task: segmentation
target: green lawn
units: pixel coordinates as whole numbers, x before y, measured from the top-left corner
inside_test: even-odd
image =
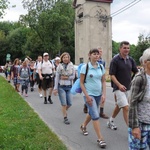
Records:
[[[14,88],[2,77],[0,75],[0,150],[67,150],[66,146],[60,141],[60,140],[48,127],[38,116],[34,111],[23,99],[19,94],[15,92]]]

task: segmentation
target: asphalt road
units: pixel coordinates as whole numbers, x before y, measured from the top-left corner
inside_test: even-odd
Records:
[[[63,122],[63,117],[61,111],[61,106],[59,101],[58,96],[52,96],[53,104],[44,104],[44,99],[39,97],[38,93],[36,88],[33,93],[29,91],[28,96],[29,97],[23,97],[25,100],[34,110],[39,116],[48,126],[52,131],[56,133],[61,140],[65,143],[68,148],[68,150],[96,150],[100,149],[96,141],[97,140],[96,133],[95,133],[91,121],[87,127],[89,134],[88,136],[84,136],[80,130],[80,126],[83,121],[85,117],[85,115],[83,112],[83,105],[84,103],[83,98],[81,94],[77,94],[73,99],[73,103],[72,107],[68,110],[68,117],[71,123],[70,125],[65,125]],[[106,124],[107,123],[107,119],[100,119],[101,131],[104,138],[107,144],[106,150],[128,150],[128,140],[127,127],[125,124],[124,119],[123,121],[122,110],[117,117],[115,121],[118,128],[116,131],[109,129]],[[105,106],[105,113],[110,117],[113,110],[115,105],[113,96],[112,89],[108,83],[107,88],[107,96]]]
[[[73,97],[73,104],[71,108],[68,111],[68,117],[71,123],[70,125],[65,125],[63,122],[63,118],[62,116],[60,103],[58,99],[58,96],[52,96],[52,101],[53,99],[54,104],[43,104],[43,98],[40,98],[37,92],[36,88],[34,92],[29,92],[28,96],[30,97],[24,98],[40,117],[49,127],[53,131],[54,131],[67,146],[69,150],[96,150],[100,149],[96,142],[97,138],[92,125],[91,121],[87,127],[89,134],[88,136],[83,136],[80,130],[80,126],[83,121],[85,117],[85,115],[83,112],[83,104],[84,104],[82,95],[79,94]],[[119,129],[115,131],[110,129],[106,126],[107,121],[108,120],[100,118],[101,131],[104,138],[107,143],[107,150],[127,150],[128,148],[127,127],[124,122],[122,115],[122,110],[119,115],[118,115],[116,119],[116,123]],[[115,105],[113,97],[113,95],[111,87],[107,87],[107,96],[105,108],[105,113],[110,116],[113,110]]]

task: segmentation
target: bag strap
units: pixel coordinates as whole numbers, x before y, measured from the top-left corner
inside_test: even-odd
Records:
[[[88,71],[89,67],[87,62],[86,69],[86,70],[84,78],[84,83],[86,83],[86,78]]]

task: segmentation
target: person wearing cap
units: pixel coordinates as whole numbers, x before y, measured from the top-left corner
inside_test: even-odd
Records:
[[[44,53],[43,55],[43,59],[42,63],[38,66],[38,70],[39,76],[42,81],[42,88],[44,92],[44,104],[47,104],[47,100],[51,103],[49,104],[53,104],[52,100],[51,99],[51,91],[53,90],[51,90],[53,87],[53,73],[55,69],[55,68],[54,64],[50,61],[49,60],[49,55],[48,53]],[[47,98],[47,89],[49,89],[50,87],[48,99]]]
[[[56,69],[60,62],[60,57],[57,57],[53,60],[56,60],[54,61],[55,69]]]
[[[70,91],[72,86],[73,80],[75,76],[75,71],[73,63],[70,61],[70,57],[69,53],[65,52],[61,55],[60,60],[60,62],[57,68],[55,80],[55,84],[53,92],[56,96],[58,92],[59,99],[61,104],[63,116],[64,118],[64,123],[68,125],[71,122],[68,119],[67,112],[68,108],[72,105],[72,96]]]

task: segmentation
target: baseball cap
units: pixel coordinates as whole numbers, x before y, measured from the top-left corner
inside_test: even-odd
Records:
[[[60,60],[60,57],[56,57],[55,60]]]
[[[45,52],[43,55],[44,56],[48,56],[49,54]]]

